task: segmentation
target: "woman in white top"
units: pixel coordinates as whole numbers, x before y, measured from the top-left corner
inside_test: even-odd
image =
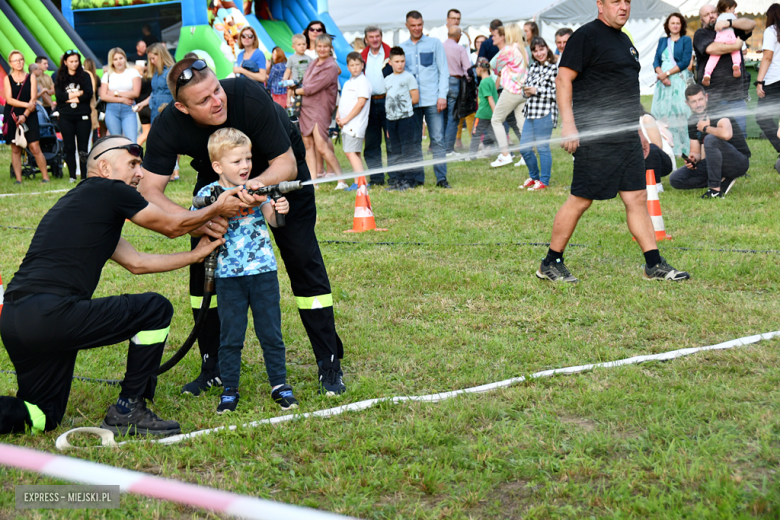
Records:
[[[757,78],[756,87],[758,98],[756,114],[756,121],[759,126],[777,152],[780,153],[780,140],[777,136],[777,117],[780,113],[777,106],[780,101],[780,4],[774,2],[768,9],[766,16],[766,28],[763,35],[763,50],[761,62]],[[774,53],[778,53],[778,59],[774,60]]]
[[[241,51],[238,55],[236,61],[233,71],[237,76],[244,76],[264,84],[268,78],[266,59],[264,52],[259,49],[259,43],[257,34],[254,28],[247,25],[240,31],[238,44]]]
[[[110,50],[108,54],[107,74],[103,78],[100,90],[100,98],[107,103],[105,115],[105,123],[110,135],[123,135],[135,143],[137,142],[138,130],[138,121],[136,113],[132,109],[136,99],[140,94],[142,81],[140,73],[135,69],[127,66],[126,54],[122,49],[117,47]]]

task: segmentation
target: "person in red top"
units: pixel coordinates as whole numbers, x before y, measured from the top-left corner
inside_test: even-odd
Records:
[[[365,28],[364,34],[367,47],[362,50],[361,55],[365,64],[364,73],[372,86],[372,95],[370,101],[370,107],[368,124],[365,135],[364,154],[365,160],[369,169],[382,168],[382,139],[385,135],[385,145],[390,146],[387,140],[386,125],[385,98],[386,92],[383,78],[392,73],[392,68],[389,64],[390,47],[382,41],[382,31],[380,27],[374,25],[370,25]],[[370,176],[370,186],[385,185],[384,173],[378,173]]]

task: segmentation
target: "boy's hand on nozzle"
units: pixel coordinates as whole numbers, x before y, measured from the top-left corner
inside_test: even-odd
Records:
[[[277,213],[282,214],[287,214],[290,208],[289,203],[285,197],[282,197],[276,200],[271,199],[271,203],[274,207]]]
[[[230,218],[236,215],[241,207],[247,206],[241,202],[236,196],[242,189],[241,187],[236,187],[222,193],[217,199],[216,203],[219,208],[219,215],[225,218]]]
[[[213,240],[206,236],[202,236],[197,245],[192,251],[196,258],[195,263],[201,263],[213,251],[220,246],[225,243],[225,238],[220,237]]]
[[[248,180],[244,188],[237,194],[241,201],[249,207],[257,207],[268,199],[266,195],[250,195],[247,190],[257,189],[265,186],[258,178]]]

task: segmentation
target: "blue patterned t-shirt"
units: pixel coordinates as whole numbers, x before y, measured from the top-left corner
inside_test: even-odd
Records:
[[[270,203],[267,201],[260,206],[252,208],[241,208],[236,216],[229,219],[227,231],[224,236],[226,242],[220,247],[216,274],[216,278],[227,278],[254,275],[278,270],[266,222],[262,214],[261,206]],[[198,197],[209,195],[213,186],[218,185],[218,181],[203,187],[198,193]]]

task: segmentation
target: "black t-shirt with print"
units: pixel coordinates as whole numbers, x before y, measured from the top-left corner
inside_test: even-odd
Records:
[[[620,30],[612,28],[597,18],[577,29],[571,36],[562,55],[559,65],[579,73],[573,82],[573,101],[574,121],[582,139],[589,140],[585,132],[608,131],[607,135],[599,135],[592,138],[611,141],[637,137],[637,122],[640,116],[640,91],[638,75],[641,67],[638,52],[627,35]],[[617,134],[613,131],[620,127],[626,127],[626,132]]]
[[[733,117],[726,117],[731,123],[733,136],[728,142],[744,155],[749,158],[751,157],[751,152],[741,129]],[[699,119],[697,115],[693,113],[688,120],[688,133],[690,140],[699,140],[699,143],[703,143],[704,139],[708,134],[698,131],[697,126]],[[713,115],[710,120],[711,126],[716,126],[721,118]],[[705,155],[706,157],[706,148]]]
[[[193,119],[176,108],[173,103],[169,104],[155,120],[147,140],[147,148],[142,167],[151,173],[168,176],[172,174],[178,154],[193,157],[192,166],[198,173],[198,178],[192,194],[196,193],[204,186],[218,180],[218,175],[212,169],[207,147],[209,136],[220,128],[233,127],[247,134],[252,142],[252,157],[253,167],[250,177],[257,177],[267,169],[271,160],[283,154],[291,147],[298,164],[298,175],[295,180],[306,181],[311,179],[305,164],[305,148],[299,132],[290,122],[285,110],[274,102],[266,90],[256,82],[242,78],[224,80],[220,82],[227,96],[228,117],[224,125],[204,127],[197,125]],[[244,81],[243,115],[239,112],[235,94],[237,81]],[[309,186],[301,190],[291,192],[285,196],[291,200],[306,194],[313,195],[313,188]]]
[[[91,298],[98,283],[104,266],[116,249],[126,219],[130,219],[149,204],[135,189],[122,181],[89,176],[61,198],[45,215],[38,226],[22,264],[8,286],[8,292],[17,291],[57,294],[63,296],[76,296],[83,299]]]

